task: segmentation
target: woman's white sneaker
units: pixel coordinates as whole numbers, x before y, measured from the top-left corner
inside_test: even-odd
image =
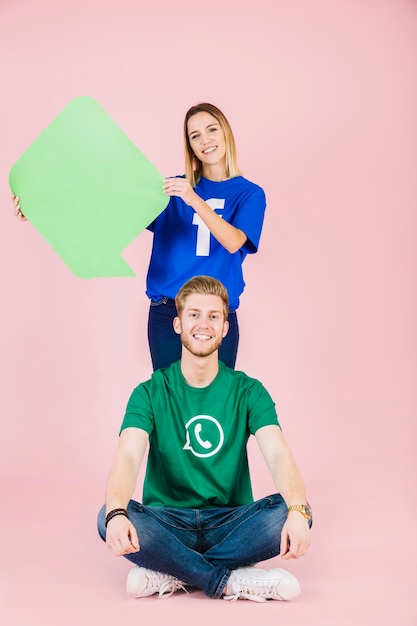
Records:
[[[126,590],[127,594],[137,597],[146,597],[158,593],[160,598],[170,596],[176,591],[180,589],[186,591],[184,584],[172,576],[138,566],[134,566],[130,571],[127,579]]]
[[[289,600],[293,599],[299,595],[301,591],[301,587],[296,577],[284,570],[279,568],[275,568],[267,570],[251,566],[234,570],[228,580],[225,589],[223,599],[235,601],[239,599],[245,599],[259,602],[263,602],[267,600]]]

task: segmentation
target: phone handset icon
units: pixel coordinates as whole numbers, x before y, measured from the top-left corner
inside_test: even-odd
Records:
[[[201,445],[204,449],[208,449],[212,447],[212,444],[207,440],[203,440],[200,435],[202,428],[202,427],[201,423],[197,423],[194,429],[195,438],[199,445]]]

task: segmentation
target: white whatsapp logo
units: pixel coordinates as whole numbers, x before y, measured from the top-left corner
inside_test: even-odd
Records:
[[[213,417],[205,415],[199,415],[190,419],[185,426],[186,430],[186,442],[183,448],[185,450],[190,450],[196,457],[208,457],[217,453],[222,446],[224,441],[224,434],[220,423]]]

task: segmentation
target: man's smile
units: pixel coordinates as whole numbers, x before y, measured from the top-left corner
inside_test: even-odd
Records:
[[[194,338],[201,341],[205,341],[209,340],[213,338],[212,335],[206,334],[197,333],[193,335]]]

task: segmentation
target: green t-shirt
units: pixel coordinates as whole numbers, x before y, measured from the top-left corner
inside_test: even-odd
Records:
[[[198,388],[189,386],[183,377],[179,360],[166,369],[157,370],[150,379],[135,388],[129,400],[121,429],[136,427],[149,433],[149,452],[143,491],[143,503],[150,506],[196,508],[239,506],[253,501],[246,446],[250,434],[267,425],[279,425],[274,402],[261,383],[241,372],[230,369],[220,362],[218,375],[208,387]]]

